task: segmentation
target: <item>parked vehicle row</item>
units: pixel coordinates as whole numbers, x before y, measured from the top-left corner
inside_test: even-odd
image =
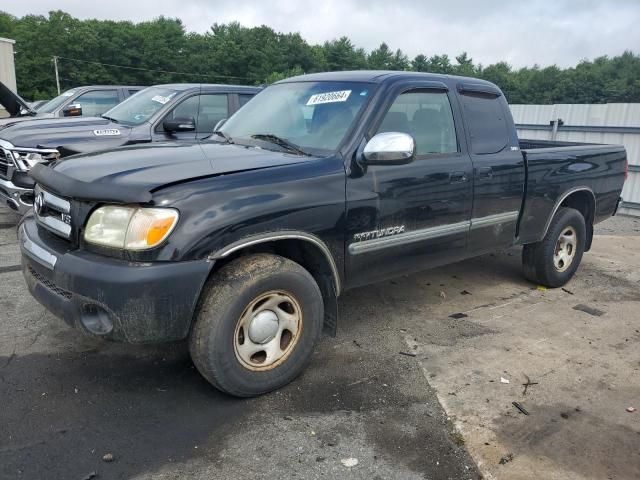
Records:
[[[133,343],[188,340],[193,361],[204,377],[222,391],[238,396],[257,395],[284,386],[304,370],[322,331],[336,333],[339,296],[347,289],[521,244],[525,277],[539,284],[558,288],[572,277],[593,240],[593,225],[615,214],[626,175],[627,159],[623,146],[519,140],[505,97],[497,86],[477,79],[406,72],[362,72],[310,74],[281,81],[260,92],[205,140],[196,141],[197,130],[189,126],[190,140],[149,143],[157,127],[187,125],[177,114],[149,124],[146,143],[79,155],[50,164],[35,163],[30,173],[36,182],[35,207],[18,226],[24,273],[31,294],[55,315],[92,336]],[[144,96],[142,92],[105,115],[118,123],[95,128],[126,130],[126,137],[137,138],[136,127],[126,124],[140,112],[127,110]]]
[[[9,118],[0,119],[0,127],[35,118],[47,118],[89,116],[99,116],[130,96],[146,87],[136,86],[110,86],[102,85],[78,87],[64,92],[55,98],[44,103],[36,102],[29,103],[0,83],[0,105],[3,105],[10,115]]]
[[[258,92],[260,88],[224,85],[177,84],[149,87],[100,114],[88,108],[87,97],[103,91],[88,88],[76,90],[69,98],[84,100],[81,106],[81,118],[57,118],[44,114],[41,110],[64,111],[60,98],[65,99],[65,94],[41,108],[35,118],[22,117],[20,122],[10,123],[0,130],[0,195],[10,207],[22,214],[33,206],[33,181],[27,174],[33,165],[80,153],[89,153],[119,146],[168,140],[177,141],[200,139],[211,134],[217,122],[227,118]],[[125,95],[140,87],[113,87],[113,92]]]

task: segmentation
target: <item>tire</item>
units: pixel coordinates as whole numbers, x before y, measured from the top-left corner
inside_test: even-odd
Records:
[[[314,348],[320,337],[323,323],[323,300],[319,287],[309,272],[298,264],[286,258],[270,254],[253,254],[236,259],[215,272],[204,287],[189,339],[189,347],[192,359],[199,372],[216,388],[231,395],[242,397],[252,397],[277,389],[289,383],[299,375],[310,362]]]
[[[538,284],[554,288],[563,286],[573,277],[581,261],[586,243],[586,231],[584,218],[578,210],[563,207],[559,209],[550,224],[547,233],[541,242],[524,245],[522,257],[524,274],[527,279]]]

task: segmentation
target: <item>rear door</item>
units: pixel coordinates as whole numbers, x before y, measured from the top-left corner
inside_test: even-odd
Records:
[[[373,128],[370,135],[383,132],[400,132],[412,134],[416,141],[416,159],[407,165],[368,166],[361,176],[350,176],[347,180],[347,274],[350,285],[366,284],[396,275],[450,262],[465,255],[472,201],[472,165],[463,140],[459,141],[462,130],[456,98],[445,85],[434,82],[417,82],[401,88],[391,99],[391,103],[378,125]]]
[[[498,89],[482,84],[463,83],[458,85],[459,97],[463,112],[473,169],[474,198],[469,239],[469,249],[472,254],[512,245],[515,240],[517,221],[523,197],[525,178],[525,168],[523,156],[519,148],[510,112],[504,97]]]

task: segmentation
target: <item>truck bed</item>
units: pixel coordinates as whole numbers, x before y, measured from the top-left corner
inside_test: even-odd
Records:
[[[545,233],[549,221],[562,198],[563,192],[576,191],[585,191],[584,200],[595,202],[594,224],[607,218],[615,212],[625,176],[627,165],[626,153],[624,146],[586,143],[522,139],[518,139],[526,167],[527,175],[523,207],[518,235],[518,242],[524,244],[541,240]]]

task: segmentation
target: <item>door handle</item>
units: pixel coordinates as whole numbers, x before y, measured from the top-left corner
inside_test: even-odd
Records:
[[[493,171],[491,167],[483,167],[478,169],[478,178],[483,179],[491,179],[493,176]]]
[[[450,183],[459,183],[468,181],[467,173],[465,172],[459,171],[461,172],[451,172],[449,175]]]

